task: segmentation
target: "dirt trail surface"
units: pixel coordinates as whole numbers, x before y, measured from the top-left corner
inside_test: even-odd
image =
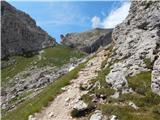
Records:
[[[75,119],[71,117],[70,113],[74,106],[79,100],[82,95],[87,93],[87,91],[81,91],[79,88],[80,84],[84,84],[88,82],[90,80],[97,76],[97,72],[96,71],[100,70],[102,61],[103,61],[106,59],[107,55],[106,56],[107,52],[108,51],[102,50],[92,59],[88,61],[85,68],[80,71],[77,78],[72,80],[70,85],[69,85],[64,88],[64,92],[63,92],[56,97],[51,103],[48,107],[44,108],[40,113],[36,113],[35,115],[35,119],[38,120],[75,120]]]

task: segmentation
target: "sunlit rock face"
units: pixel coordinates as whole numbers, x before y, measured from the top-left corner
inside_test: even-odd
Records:
[[[2,52],[1,56],[2,58],[6,57],[10,55],[18,54],[22,54],[24,52],[32,51],[36,51],[46,47],[51,46],[56,44],[55,39],[50,36],[43,30],[38,26],[36,24],[35,20],[33,19],[27,14],[19,10],[12,6],[8,3],[4,1],[1,1],[1,34],[2,40],[1,38],[2,44]]]
[[[66,45],[70,47],[75,48],[79,50],[83,51],[87,53],[92,53],[96,51],[99,47],[104,46],[108,44],[112,41],[111,37],[112,29],[105,29],[97,28],[89,31],[78,33],[69,33],[64,36],[65,35],[61,35],[61,43],[64,45]]]
[[[128,87],[126,77],[129,76],[133,76],[143,71],[149,71],[153,69],[152,66],[149,68],[146,63],[145,61],[147,61],[153,64],[158,64],[157,57],[159,56],[158,52],[160,51],[160,2],[158,1],[152,2],[154,1],[132,1],[132,3],[130,9],[129,14],[126,19],[113,30],[112,38],[115,44],[112,55],[112,58],[108,61],[111,65],[111,69],[110,73],[106,76],[106,81],[112,85],[114,89],[122,89]],[[153,84],[157,83],[155,81],[159,79],[160,74],[155,74],[155,72],[151,72],[154,74],[152,78]],[[160,89],[160,86],[154,85],[152,85],[152,90],[154,90],[154,86],[158,87],[155,91]],[[153,67],[156,69],[158,68]]]

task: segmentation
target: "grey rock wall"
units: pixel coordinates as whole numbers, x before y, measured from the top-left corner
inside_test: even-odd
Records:
[[[2,42],[1,47],[2,45],[1,52],[1,58],[8,57],[6,56],[17,54],[21,54],[24,52],[32,51],[36,51],[49,46],[55,45],[56,43],[55,39],[50,36],[43,30],[38,26],[36,24],[35,20],[33,19],[27,14],[19,10],[12,6],[8,3],[4,1],[1,1],[1,40]]]
[[[109,59],[108,64],[112,64],[110,73],[106,76],[106,81],[110,83],[114,89],[124,89],[128,87],[126,77],[129,76],[133,76],[143,71],[152,71],[152,68],[148,68],[145,62],[145,60],[147,60],[154,64],[155,60],[157,59],[160,46],[160,1],[132,1],[132,3],[130,9],[129,14],[126,19],[113,30],[112,38],[115,43],[114,49],[113,50],[114,52],[111,59]],[[153,80],[155,84],[155,76],[159,77],[159,75],[158,74],[154,74]],[[155,64],[160,63],[156,61],[156,63]]]

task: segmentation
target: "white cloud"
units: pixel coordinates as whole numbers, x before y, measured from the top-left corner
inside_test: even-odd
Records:
[[[129,12],[130,4],[130,2],[126,2],[124,3],[123,3],[121,7],[118,8],[110,13],[109,14],[102,22],[103,23],[101,23],[104,28],[113,28],[118,24],[122,22],[127,16]]]
[[[99,27],[101,23],[101,22],[100,18],[96,16],[95,16],[91,19],[92,25],[92,27],[95,28]]]

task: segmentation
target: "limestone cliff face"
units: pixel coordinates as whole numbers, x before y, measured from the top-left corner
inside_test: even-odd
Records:
[[[10,55],[16,54],[20,54],[24,52],[31,51],[36,51],[49,46],[52,45],[56,44],[55,39],[50,36],[43,30],[39,27],[37,26],[35,20],[34,20],[27,14],[19,10],[12,6],[8,3],[4,1],[1,1],[1,32],[2,40],[1,38],[2,44],[2,52],[1,57],[3,58]]]
[[[81,50],[85,52],[90,53],[95,52],[100,46],[104,46],[108,44],[112,41],[111,38],[112,29],[103,29],[98,28],[88,31],[80,33],[70,33],[65,36],[61,35],[62,42],[61,43],[65,45],[69,46],[73,48],[75,48],[79,50]]]
[[[157,66],[159,59],[157,60],[160,54],[160,2],[158,1],[152,2],[154,1],[132,1],[132,3],[130,9],[129,14],[123,23],[119,24],[113,31],[112,37],[114,42],[115,42],[114,52],[111,59],[109,59],[108,64],[110,63],[112,68],[110,72],[106,77],[106,82],[111,83],[113,88],[118,89],[122,89],[128,87],[126,76],[132,76],[143,71],[149,71],[153,69],[152,76],[152,91],[156,93],[160,94],[160,74],[159,67]],[[151,62],[153,65],[155,61],[155,66],[151,66],[154,68],[148,68],[146,63],[145,61]]]

